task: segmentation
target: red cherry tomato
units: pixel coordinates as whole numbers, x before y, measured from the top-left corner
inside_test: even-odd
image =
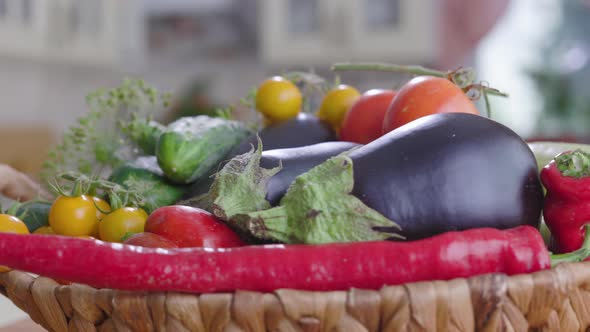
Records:
[[[382,132],[384,116],[392,100],[396,94],[394,90],[374,89],[365,92],[351,107],[346,114],[339,134],[340,140],[364,144],[371,142],[381,136]]]
[[[192,207],[179,205],[172,205],[159,208],[153,212],[148,218],[145,225],[145,231],[159,235],[170,240],[180,247],[196,247],[225,248],[243,246],[245,244],[236,233],[210,213],[204,210]]]
[[[143,233],[138,233],[131,236],[126,239],[123,243],[125,244],[139,246],[143,247],[158,248],[179,248],[176,244],[170,240],[154,233],[142,232]]]
[[[420,76],[414,78],[408,82],[400,89],[387,110],[383,124],[383,133],[386,133],[421,117],[438,113],[453,113],[455,112],[468,113],[479,115],[479,112],[473,103],[461,89],[449,80],[443,78],[427,76]]]

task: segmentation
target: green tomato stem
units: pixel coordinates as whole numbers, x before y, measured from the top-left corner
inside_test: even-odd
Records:
[[[23,204],[17,201],[18,202],[16,202],[10,206],[6,212],[6,214],[17,217],[18,218],[22,220],[24,217],[26,213],[26,212],[20,215],[22,216],[17,216],[17,212],[18,210],[22,205]],[[0,208],[1,210],[1,206]]]
[[[110,204],[112,212],[113,211],[120,209],[119,208],[123,207],[123,202],[119,195],[115,193],[111,193],[109,196]]]
[[[462,88],[471,84],[473,80],[472,70],[468,69],[453,71],[443,71],[432,69],[417,65],[400,65],[385,63],[337,63],[332,66],[332,71],[368,71],[391,72],[430,76],[445,78],[449,79]],[[491,95],[505,97],[509,95],[496,89],[484,86],[481,86],[481,89]]]
[[[332,71],[369,71],[392,72],[404,73],[416,75],[424,75],[440,77],[447,77],[448,73],[442,71],[426,68],[422,66],[412,65],[409,66],[384,63],[337,63],[332,66]]]
[[[74,186],[71,193],[71,196],[76,197],[82,195],[83,192],[82,187],[81,181],[75,181],[74,184]]]
[[[491,118],[491,105],[489,99],[488,92],[484,90],[482,92],[484,99],[486,110],[486,116],[489,118]]]

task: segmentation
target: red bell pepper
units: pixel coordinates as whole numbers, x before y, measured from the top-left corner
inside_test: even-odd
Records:
[[[190,248],[158,249],[51,235],[24,235],[0,233],[0,264],[49,277],[68,280],[93,286],[129,290],[158,291],[176,291],[197,293],[245,290],[268,292],[283,288],[324,291],[354,288],[378,289],[382,286],[429,280],[446,280],[488,273],[504,273],[509,275],[532,272],[550,268],[552,262],[578,261],[587,256],[590,239],[580,251],[551,258],[538,231],[529,225],[506,230],[483,228],[441,234],[430,238],[409,242],[376,241],[314,245],[262,245],[231,248]]]
[[[553,237],[552,248],[554,252],[563,253],[570,252],[577,249],[582,245],[585,234],[584,225],[590,224],[590,155],[580,150],[563,152],[557,156],[541,170],[540,178],[547,191],[544,203],[543,212],[544,219]]]

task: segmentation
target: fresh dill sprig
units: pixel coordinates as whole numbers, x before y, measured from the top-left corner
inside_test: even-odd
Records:
[[[143,80],[135,79],[125,79],[120,86],[110,89],[99,89],[88,94],[86,98],[88,109],[87,113],[80,117],[63,135],[61,142],[48,152],[40,176],[43,183],[47,185],[55,181],[58,174],[71,171],[90,176],[104,177],[114,168],[138,155],[142,150],[132,138],[146,136],[141,130],[146,130],[145,126],[138,125],[134,122],[151,123],[155,111],[168,107],[170,102],[170,94],[159,93],[155,88],[146,85]]]

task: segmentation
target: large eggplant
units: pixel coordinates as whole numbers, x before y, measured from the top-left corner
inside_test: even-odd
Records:
[[[508,228],[525,224],[538,227],[543,200],[543,194],[538,175],[535,157],[526,143],[513,131],[500,123],[477,115],[455,113],[430,116],[413,122],[389,133],[374,141],[351,152],[349,156],[353,162],[355,186],[352,193],[368,206],[394,221],[401,227],[401,234],[408,239],[424,238],[442,232],[480,227]]]
[[[261,157],[260,166],[267,169],[274,168],[281,165],[280,171],[269,179],[266,188],[266,198],[272,206],[276,206],[296,177],[306,172],[330,158],[338,154],[352,149],[361,145],[350,142],[325,142],[297,148],[279,149],[263,151]]]
[[[271,208],[264,200],[268,181],[276,174],[277,170],[260,167],[260,154],[243,155],[240,159],[233,159],[223,173],[227,176],[224,183],[226,189],[213,204],[213,212],[235,228],[259,238],[268,238],[289,243],[316,243],[377,240],[400,236],[408,240],[418,239],[449,231],[483,227],[490,227],[502,229],[525,225],[538,227],[543,200],[543,191],[539,180],[535,158],[527,144],[514,132],[506,126],[482,116],[459,113],[447,113],[423,117],[384,135],[375,141],[329,159],[297,177],[292,183],[278,206]]]

